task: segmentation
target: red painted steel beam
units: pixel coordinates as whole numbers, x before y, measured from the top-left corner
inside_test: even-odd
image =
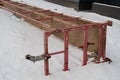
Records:
[[[23,11],[21,12],[27,14],[34,13],[32,11]]]
[[[26,9],[23,7],[17,6],[19,8],[26,10],[30,10],[31,11],[30,9]],[[107,24],[107,25],[111,25],[112,23],[112,21],[108,21]],[[8,4],[10,4],[8,1],[2,1]],[[15,4],[11,4],[11,7],[12,6],[16,6]],[[98,24],[98,25],[102,23],[92,23],[94,24]],[[74,27],[81,27],[79,26],[71,26]],[[38,14],[38,12],[33,12],[36,14]],[[40,15],[45,16],[45,15],[40,14]]]
[[[88,61],[87,55],[88,43],[88,28],[86,28],[82,31],[84,31],[84,39],[83,52],[83,66],[87,64],[87,59]]]
[[[104,37],[103,32],[104,34],[103,29],[104,31],[103,26],[102,26],[100,27],[99,28],[99,41],[98,54],[98,64],[100,61],[101,56],[102,58],[103,50],[103,37],[104,39],[103,35]]]
[[[51,34],[47,32],[45,32],[44,35],[44,54],[45,56],[49,56],[48,51],[48,38]],[[48,59],[45,59],[44,62],[44,69],[46,77],[48,74],[49,76],[49,63]]]
[[[107,30],[107,26],[105,26],[103,27],[104,31],[103,29],[104,32],[103,33],[104,37],[103,35],[103,54],[102,57],[104,61],[106,57],[106,36]]]
[[[47,16],[60,16],[64,14],[62,13],[58,13],[54,14],[50,14]]]
[[[64,34],[64,67],[63,71],[65,71],[69,70],[68,67],[68,50],[69,38],[68,31],[65,31]]]
[[[50,10],[35,10],[38,12],[50,12]]]
[[[70,21],[80,19],[78,18],[65,18],[62,20],[66,21]]]
[[[87,44],[88,46],[91,45],[95,45],[95,43],[92,43],[88,42]],[[79,46],[79,48],[83,48],[85,46],[81,45],[83,46]]]
[[[32,21],[38,22],[38,23],[42,25],[44,24],[39,21],[29,17],[19,13],[9,9],[2,6],[1,8],[2,8],[15,14],[19,15],[24,18],[26,18]],[[44,28],[48,30],[52,30],[52,31],[56,29],[51,28],[51,29],[48,27],[41,26]]]
[[[63,32],[67,30],[69,31],[73,31],[81,29],[83,30],[85,28],[90,28],[98,26],[96,27],[98,27],[110,25],[113,23],[110,21],[108,21],[104,23],[95,23],[89,24],[78,26],[73,26],[70,28],[64,28],[56,29],[50,32],[53,32],[51,33],[58,32]]]
[[[35,20],[41,21],[52,20],[52,17],[47,17],[45,18],[39,18]]]
[[[28,11],[33,11],[31,9],[19,6],[18,4],[16,5],[11,3],[7,1],[2,1],[4,5],[4,3],[5,3],[18,8],[21,9]],[[45,17],[47,16],[43,14],[39,14],[39,12],[34,12],[32,13],[38,14]]]

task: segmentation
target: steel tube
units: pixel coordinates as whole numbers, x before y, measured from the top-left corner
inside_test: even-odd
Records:
[[[63,68],[64,71],[69,70],[68,67],[68,50],[69,38],[68,31],[65,31],[64,34],[64,70]]]
[[[107,26],[104,26],[103,30],[104,28],[103,36],[104,34],[103,41],[103,54],[102,57],[104,61],[106,57],[106,38],[107,30]]]
[[[83,52],[83,66],[87,64],[87,59],[88,61],[87,55],[88,43],[88,29],[87,27],[84,31],[84,39]]]
[[[44,55],[47,56],[48,54],[48,35],[45,31],[44,36]],[[48,74],[49,76],[49,63],[48,59],[45,59],[44,62],[44,69],[46,77]]]
[[[54,55],[62,53],[64,53],[64,51],[59,51],[57,52],[49,53],[50,55]]]
[[[99,41],[98,54],[98,64],[100,61],[101,56],[102,58],[103,50],[103,26],[99,27]]]

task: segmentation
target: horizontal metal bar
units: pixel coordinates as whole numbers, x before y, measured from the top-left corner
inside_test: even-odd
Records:
[[[72,31],[77,29],[84,29],[86,27],[106,26],[106,25],[111,25],[112,23],[111,21],[109,21],[105,23],[90,23],[90,24],[81,25],[81,26],[77,25],[74,26],[74,25],[71,25],[72,26],[72,28],[61,28],[61,29],[57,29],[51,32],[55,32],[55,31],[65,31],[65,30]],[[27,10],[29,9],[21,8],[21,7],[18,7],[22,9]],[[6,3],[10,4],[9,2],[5,1]],[[17,6],[15,4],[11,4],[11,5]],[[62,20],[59,20],[59,21],[62,21]],[[56,19],[54,18],[54,19]],[[29,10],[30,11],[30,10]],[[39,14],[39,13],[38,13]],[[45,16],[45,15],[44,15]]]
[[[46,30],[53,30],[55,29],[51,28],[43,26],[43,25],[47,25],[35,19],[31,18],[19,13],[9,9],[2,6],[1,8],[11,12],[15,14],[19,15],[24,18],[27,19],[32,20],[30,21],[34,21],[38,23],[40,24],[38,25],[42,25],[42,29],[43,28]]]
[[[10,3],[6,1],[3,1],[3,2],[12,6],[14,6],[21,9],[28,11],[32,11],[32,10],[28,8],[26,9],[25,7],[21,7],[17,5]],[[54,17],[53,18],[53,19],[59,22],[64,23],[68,25],[71,23],[69,22],[67,22],[66,20],[66,22],[63,20],[58,19]],[[44,17],[49,17],[49,15],[43,14],[36,11],[37,12],[32,12],[39,15],[40,15]],[[71,26],[80,26],[78,25],[74,23],[73,22]],[[69,18],[73,18],[75,17],[71,17]],[[54,13],[56,13],[55,11]],[[52,12],[52,11],[51,10],[51,12]]]
[[[72,18],[65,18],[62,20],[66,21],[70,21],[80,19],[76,17]]]
[[[22,13],[28,14],[33,12],[31,11],[24,11]]]
[[[39,18],[35,20],[42,21],[51,20],[52,18],[53,17],[49,17],[45,18]]]
[[[62,13],[57,13],[53,14],[49,14],[48,16],[60,16],[64,14]]]
[[[51,55],[60,54],[60,53],[64,53],[64,51],[57,51],[59,52],[48,53]]]
[[[49,12],[51,10],[35,10],[38,12]]]
[[[85,30],[89,28],[96,27],[97,26],[98,27],[110,25],[112,24],[112,21],[108,21],[104,23],[98,23],[86,24],[79,26],[73,26],[70,28],[63,28],[57,29],[53,31],[51,31],[51,33],[54,32],[52,33],[56,32],[60,32],[61,30],[61,32],[68,31],[72,31],[79,30],[80,29]]]

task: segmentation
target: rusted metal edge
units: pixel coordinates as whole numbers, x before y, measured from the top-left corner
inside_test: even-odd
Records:
[[[23,15],[19,13],[12,10],[10,10],[2,6],[1,7],[1,8],[11,12],[14,14],[19,15],[26,20],[28,19],[35,22],[40,23],[38,24],[42,26],[41,29],[43,29],[47,31],[51,31],[55,29],[51,28],[50,27],[50,26],[39,21],[31,18]],[[44,25],[44,26],[43,27],[43,25]]]

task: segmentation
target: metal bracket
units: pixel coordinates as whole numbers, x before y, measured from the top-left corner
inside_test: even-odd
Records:
[[[31,61],[35,63],[35,62],[45,60],[51,58],[51,56],[49,55],[45,55],[43,54],[39,56],[33,56],[29,54],[28,53],[25,57],[26,59]]]

